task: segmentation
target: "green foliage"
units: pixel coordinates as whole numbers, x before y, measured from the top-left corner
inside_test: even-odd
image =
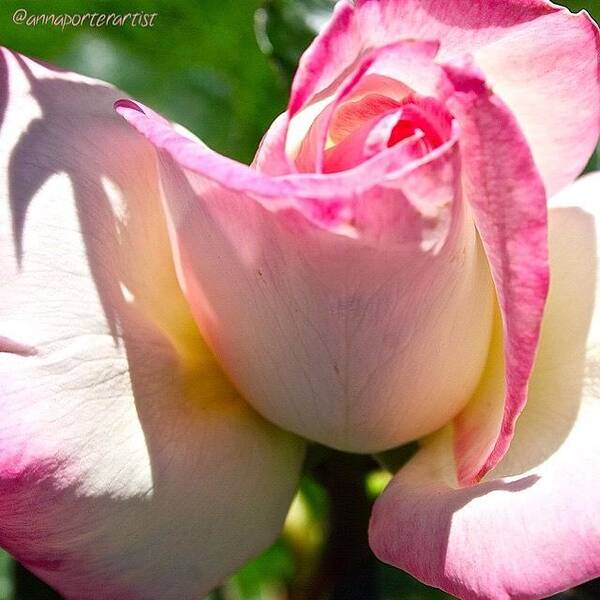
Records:
[[[4,551],[0,550],[0,600],[13,600],[13,593],[14,589],[13,580],[13,564],[10,556]]]
[[[581,10],[585,10],[598,22],[600,22],[600,5],[597,1],[593,0],[561,0],[556,3],[563,5],[567,7],[574,12],[578,12]]]
[[[288,82],[290,82],[302,53],[310,43],[319,29],[328,17],[335,2],[331,0],[306,0],[299,2],[292,0],[265,0],[255,16],[255,24],[258,44],[262,51],[274,61]]]
[[[245,600],[261,600],[265,598],[285,598],[287,584],[293,581],[294,573],[294,557],[291,549],[284,539],[280,539],[264,553],[249,563],[234,576],[227,584],[228,595]]]
[[[21,52],[85,74],[110,81],[134,97],[139,98],[168,117],[181,123],[219,151],[240,160],[250,161],[264,132],[275,116],[285,108],[287,90],[285,82],[261,52],[256,42],[254,28],[254,13],[260,7],[258,0],[212,0],[191,2],[187,0],[129,0],[126,5],[116,0],[63,0],[58,4],[51,0],[4,0],[0,6],[0,38],[5,45]],[[16,8],[25,8],[29,14],[109,12],[120,13],[142,11],[157,14],[154,27],[65,27],[15,25],[11,19]]]

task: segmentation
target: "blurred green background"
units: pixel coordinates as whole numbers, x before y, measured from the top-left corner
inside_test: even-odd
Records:
[[[273,118],[285,108],[289,86],[298,58],[331,11],[332,0],[119,0],[3,0],[0,6],[0,43],[23,53],[87,75],[107,80],[174,120],[180,122],[219,152],[249,163],[261,137]],[[307,471],[280,540],[211,595],[209,600],[440,600],[449,596],[418,583],[412,577],[377,562],[366,544],[366,524],[371,504],[388,479],[371,459],[345,456],[316,447],[309,454]],[[30,13],[137,12],[157,13],[153,27],[70,27],[63,29],[47,26],[30,27],[13,23],[15,9],[23,8]],[[60,598],[0,550],[0,600],[50,600]],[[595,582],[555,597],[587,600],[600,599],[600,589]],[[575,11],[584,8],[600,21],[599,0],[576,0],[564,3]],[[599,167],[597,151],[588,168]]]

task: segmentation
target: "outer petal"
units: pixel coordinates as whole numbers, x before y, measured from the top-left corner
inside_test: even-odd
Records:
[[[557,198],[550,213],[550,246],[553,278],[537,362],[530,388],[529,401],[519,423],[511,449],[489,480],[470,488],[458,489],[452,457],[452,437],[449,430],[433,437],[395,477],[375,505],[370,531],[371,545],[381,559],[406,570],[428,584],[442,588],[464,600],[479,599],[497,600],[542,598],[600,575],[600,486],[598,480],[600,409],[598,378],[600,371],[600,323],[598,275],[600,212],[597,201],[600,190],[600,173],[581,180]],[[484,383],[487,388],[489,409],[502,404],[502,363],[501,336],[498,330]]]
[[[513,111],[528,140],[549,193],[553,193],[576,177],[584,167],[596,144],[600,130],[600,45],[598,29],[586,13],[572,15],[568,10],[543,0],[451,0],[445,3],[434,0],[359,0],[355,8],[345,0],[340,2],[331,21],[303,56],[294,82],[289,108],[292,117],[318,94],[336,87],[365,51],[402,39],[439,40],[441,44],[439,60],[446,61],[472,53],[496,92]]]
[[[0,268],[0,544],[68,598],[103,600],[198,598],[276,537],[298,478],[303,445],[261,420],[236,394],[200,338],[177,284],[160,204],[154,151],[111,110],[117,92],[100,82],[49,69],[17,55],[3,52],[0,71],[6,101],[0,138],[1,157]]]
[[[356,236],[352,230],[339,235],[314,226],[294,210],[267,211],[265,197],[256,202],[256,187],[243,193],[244,180],[230,181],[231,190],[210,179],[202,159],[190,161],[193,150],[170,142],[174,139],[153,115],[121,107],[120,112],[163,150],[161,163],[162,185],[171,223],[170,231],[178,260],[180,280],[202,331],[239,389],[263,415],[285,428],[341,449],[367,452],[389,448],[434,430],[456,414],[469,398],[479,378],[489,342],[492,307],[489,273],[470,215],[461,200],[457,148],[451,143],[432,152],[427,161],[413,163],[411,170],[391,174],[353,200],[354,227],[370,236]],[[352,189],[338,182],[340,193],[349,193]]]
[[[515,423],[527,399],[527,386],[533,365],[548,288],[549,272],[547,256],[547,212],[545,191],[527,144],[513,116],[503,103],[488,90],[483,80],[473,70],[446,67],[453,91],[447,103],[460,122],[464,193],[473,209],[474,216],[492,271],[503,321],[505,360],[506,399],[503,413],[478,411],[476,403],[470,405],[457,420],[456,443],[458,476],[461,483],[471,483],[478,480],[497,464],[507,450],[513,435]]]

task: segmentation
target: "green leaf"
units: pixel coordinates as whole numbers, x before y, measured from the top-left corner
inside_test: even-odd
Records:
[[[0,551],[0,600],[14,600],[13,571],[13,561],[11,556],[7,553],[1,550]]]

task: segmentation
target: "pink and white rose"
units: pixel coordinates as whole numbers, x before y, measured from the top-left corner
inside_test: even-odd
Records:
[[[193,598],[206,591],[275,538],[296,485],[306,439],[351,452],[377,453],[420,439],[420,450],[395,476],[375,505],[369,533],[373,550],[382,559],[464,599],[539,598],[600,575],[600,487],[594,470],[600,457],[599,330],[596,303],[600,175],[590,175],[572,185],[595,148],[600,132],[600,39],[597,27],[585,12],[575,15],[545,0],[341,0],[328,24],[301,59],[287,111],[269,129],[250,168],[217,154],[185,131],[103,83],[49,68],[6,50],[1,56],[5,103],[0,139],[2,212],[0,216],[0,411],[0,544],[69,598]]]

